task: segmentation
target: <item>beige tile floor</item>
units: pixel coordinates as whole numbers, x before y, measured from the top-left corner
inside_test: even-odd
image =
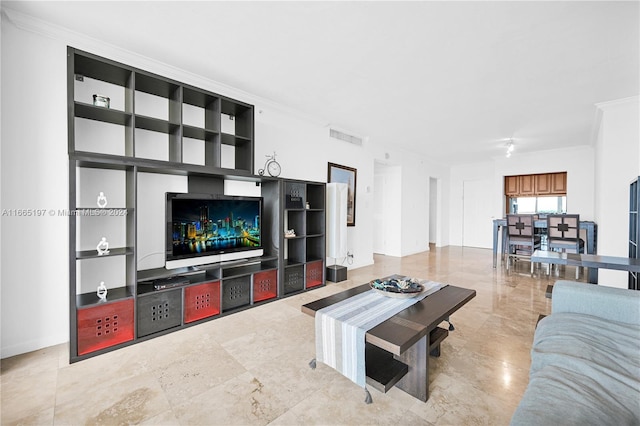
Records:
[[[221,318],[73,364],[68,364],[68,345],[60,345],[1,360],[1,425],[106,425],[129,424],[164,425],[356,425],[373,424],[418,425],[508,424],[528,381],[529,353],[534,329],[539,314],[550,313],[550,300],[545,297],[546,286],[555,280],[539,270],[531,277],[528,262],[522,262],[509,272],[500,266],[493,270],[490,250],[455,247],[448,247],[401,258],[375,256],[375,265],[349,271],[348,280]],[[312,371],[307,364],[314,356],[313,318],[301,313],[300,305],[391,273],[401,273],[474,289],[478,296],[451,317],[456,329],[442,344],[442,356],[430,361],[430,398],[425,404],[394,388],[385,395],[371,388],[374,404],[365,405],[363,390],[324,364]],[[558,272],[569,280],[573,277],[574,269]]]

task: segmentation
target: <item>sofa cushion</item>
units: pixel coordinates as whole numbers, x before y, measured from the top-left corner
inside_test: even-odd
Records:
[[[512,419],[511,425],[555,424],[590,425],[640,425],[640,326],[607,320],[589,315],[559,312],[544,318],[537,326],[531,356],[532,361],[529,385]]]
[[[570,312],[591,315],[618,322],[640,325],[640,291],[589,284],[560,280],[553,285],[552,308],[552,313],[563,312]]]

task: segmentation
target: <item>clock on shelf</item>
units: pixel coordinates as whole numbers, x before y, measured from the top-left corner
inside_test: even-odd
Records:
[[[273,155],[266,155],[267,159],[265,163],[264,168],[258,170],[258,175],[263,176],[267,172],[270,176],[274,177],[278,177],[281,172],[281,167],[279,163],[275,160],[276,154],[274,150]]]

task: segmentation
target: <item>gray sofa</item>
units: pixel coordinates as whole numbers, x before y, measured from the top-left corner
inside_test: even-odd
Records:
[[[536,329],[531,354],[531,366],[528,386],[523,397],[512,418],[510,425],[640,425],[640,291],[635,291],[567,281],[558,281],[554,286],[552,296],[552,313],[539,322]]]

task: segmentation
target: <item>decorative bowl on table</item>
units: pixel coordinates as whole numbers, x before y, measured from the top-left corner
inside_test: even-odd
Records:
[[[415,297],[422,293],[425,289],[418,279],[406,277],[387,277],[389,278],[377,279],[370,282],[370,288],[387,297],[398,298],[408,298]]]

